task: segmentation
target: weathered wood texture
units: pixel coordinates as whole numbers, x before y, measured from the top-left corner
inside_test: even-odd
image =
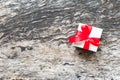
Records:
[[[120,80],[120,23],[120,0],[0,0],[0,80],[9,80],[13,78],[20,78],[32,80]],[[87,52],[70,46],[70,45],[67,41],[68,37],[73,34],[76,29],[79,22],[88,23],[92,24],[94,26],[99,27],[104,29],[101,42],[101,46],[97,53]]]

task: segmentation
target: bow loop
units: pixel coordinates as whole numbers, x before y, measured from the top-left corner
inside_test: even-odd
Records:
[[[89,41],[90,43],[96,46],[100,46],[100,38],[90,38]]]

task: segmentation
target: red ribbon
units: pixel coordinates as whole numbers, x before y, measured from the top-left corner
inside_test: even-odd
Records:
[[[83,25],[82,27],[81,25],[81,30],[83,31],[79,31],[77,30],[75,35],[70,37],[69,38],[69,42],[72,43],[83,41],[85,40],[85,43],[83,48],[87,50],[89,50],[90,43],[91,44],[95,46],[100,46],[100,38],[90,37],[89,36],[91,32],[92,28],[92,26],[90,25]]]

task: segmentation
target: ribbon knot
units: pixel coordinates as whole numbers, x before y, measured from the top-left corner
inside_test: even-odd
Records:
[[[92,30],[92,26],[90,25],[84,25],[80,27],[82,28],[81,29],[82,31],[77,30],[75,35],[70,37],[69,36],[69,41],[70,43],[74,43],[82,41],[85,41],[84,48],[84,49],[89,50],[90,43],[91,44],[95,46],[99,46],[100,44],[100,38],[93,37],[89,37],[90,34]]]

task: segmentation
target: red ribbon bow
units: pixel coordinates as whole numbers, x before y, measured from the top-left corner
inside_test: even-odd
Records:
[[[81,30],[83,31],[79,31],[77,30],[75,35],[70,37],[69,38],[69,42],[72,43],[83,41],[85,40],[85,43],[83,48],[87,50],[89,50],[90,43],[91,44],[95,46],[100,46],[100,38],[90,37],[89,36],[91,32],[92,28],[92,26],[90,25],[83,25],[82,27],[81,25]]]

